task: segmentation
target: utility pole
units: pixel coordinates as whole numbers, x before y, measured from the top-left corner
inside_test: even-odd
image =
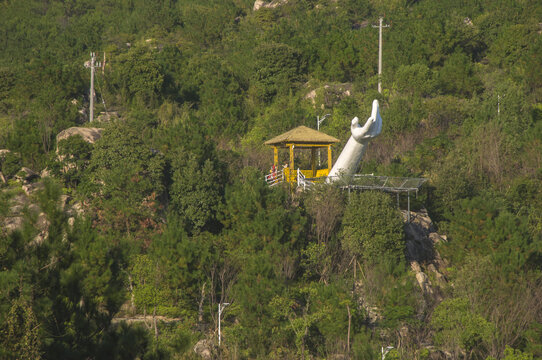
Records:
[[[383,17],[379,17],[379,25],[377,26],[373,25],[374,28],[379,27],[379,46],[378,67],[378,93],[382,93],[381,81],[382,67],[382,28],[385,27],[390,27],[390,25],[384,25],[383,27]]]
[[[90,88],[90,92],[89,96],[90,100],[89,111],[89,122],[93,122],[94,114],[94,99],[95,95],[94,86],[94,78],[95,68],[97,67],[101,67],[101,63],[96,63],[96,54],[93,52],[90,53],[91,58],[90,62],[90,66],[86,66],[86,67],[90,67],[91,71]]]

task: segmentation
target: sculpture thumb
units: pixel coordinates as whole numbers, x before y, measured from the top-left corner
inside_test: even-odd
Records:
[[[376,124],[375,135],[376,136],[380,134],[382,130],[382,119],[380,113],[379,104],[378,100],[375,99],[373,102],[372,111],[371,117],[375,120]]]
[[[372,106],[372,110],[371,117],[375,119],[379,119],[377,118],[380,117],[379,104],[378,100],[375,99],[373,102]]]

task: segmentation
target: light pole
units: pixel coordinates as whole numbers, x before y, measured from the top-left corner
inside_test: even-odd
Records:
[[[317,130],[319,131],[320,124],[327,118],[325,117],[331,116],[331,114],[326,114],[320,119],[319,115],[318,117],[317,115]]]
[[[320,124],[327,118],[325,117],[331,116],[331,114],[325,114],[321,119],[318,115],[317,118],[317,130],[319,131]],[[321,166],[320,149],[318,149],[318,164],[319,168]]]
[[[218,343],[220,347],[221,341],[221,316],[222,312],[226,306],[230,305],[230,303],[219,303],[218,306]]]
[[[389,351],[395,347],[389,346],[385,347],[387,348],[382,347],[381,349],[382,353],[382,360],[385,360],[385,358]]]

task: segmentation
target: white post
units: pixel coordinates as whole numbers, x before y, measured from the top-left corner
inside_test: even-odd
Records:
[[[90,66],[91,70],[90,95],[90,99],[89,118],[89,122],[93,122],[94,112],[94,82],[95,62],[95,54],[93,51],[91,54],[91,62]]]
[[[386,348],[382,347],[381,348],[382,360],[385,360],[385,358],[388,352],[392,349],[394,348],[391,346],[387,346]]]
[[[218,306],[218,344],[220,347],[221,343],[221,314],[225,307],[229,305],[231,303],[219,303]]]

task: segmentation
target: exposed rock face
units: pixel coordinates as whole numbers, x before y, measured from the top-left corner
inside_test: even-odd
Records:
[[[111,112],[102,112],[96,117],[96,121],[101,122],[110,122],[114,119],[118,119],[119,117],[117,112],[113,112],[109,111]]]
[[[275,8],[281,5],[288,3],[288,0],[274,0],[270,2],[267,2],[263,0],[256,0],[253,7],[253,10],[256,11],[262,8]]]
[[[265,1],[263,0],[256,0],[254,4],[253,9],[255,11],[259,10],[263,6],[265,5]]]
[[[316,107],[318,99],[319,106],[323,109],[327,108],[331,108],[339,103],[343,99],[352,95],[352,83],[342,83],[340,84],[327,84],[322,87],[312,90],[303,98],[311,101],[314,107]]]
[[[35,226],[39,231],[39,232],[36,236],[33,241],[34,244],[41,245],[48,237],[49,233],[48,231],[50,223],[48,219],[46,214],[42,212],[38,216],[38,218]]]
[[[35,179],[39,178],[38,174],[32,170],[26,167],[22,167],[19,171],[15,176],[15,179],[23,183],[27,183]]]
[[[412,269],[415,273],[416,279],[423,293],[426,294],[433,295],[433,292],[432,285],[428,277],[422,270],[418,262],[416,261],[411,261],[411,267]]]
[[[16,216],[12,217],[9,217],[5,219],[3,226],[5,233],[9,234],[10,233],[16,230],[21,228],[24,222],[24,218],[20,216]]]
[[[22,184],[22,188],[26,195],[30,196],[31,195],[37,191],[45,189],[43,183],[39,182],[36,183],[31,183],[23,185]]]
[[[436,244],[442,241],[446,241],[446,237],[438,234],[434,226],[425,209],[419,212],[411,212],[411,222],[407,224],[407,212],[403,211],[404,220],[405,222],[404,227],[406,235],[407,260],[408,260],[417,282],[424,296],[424,298],[420,304],[419,316],[423,321],[424,315],[424,310],[427,305],[426,301],[428,298],[439,303],[442,299],[440,288],[448,281],[443,273],[446,265],[435,248]],[[368,294],[372,290],[366,285],[372,281],[366,279],[367,274],[354,282],[354,292],[357,296],[357,300],[358,308],[364,310],[367,315],[365,321],[370,325],[378,324],[383,318],[381,310],[370,303]],[[400,338],[405,338],[409,337],[408,328],[401,328]]]
[[[420,288],[424,294],[434,296],[440,301],[441,297],[435,286],[442,285],[447,282],[446,278],[443,272],[446,266],[435,247],[439,242],[446,241],[446,236],[439,235],[425,209],[418,212],[411,212],[411,222],[406,224],[404,229],[407,237],[406,248],[407,246],[407,258],[415,275]],[[432,284],[428,273],[433,275],[438,284]],[[406,220],[407,216],[406,211],[403,214]]]
[[[10,153],[11,151],[7,149],[0,149],[0,159],[4,158],[6,154]]]
[[[204,339],[199,341],[198,341],[194,347],[194,352],[200,356],[202,358],[206,360],[217,359],[216,349],[213,343],[209,340]]]
[[[46,168],[41,171],[40,176],[41,178],[50,177],[50,172],[48,168]]]
[[[97,140],[101,138],[103,130],[102,128],[95,128],[75,127],[71,127],[60,132],[56,137],[57,143],[62,140],[66,139],[74,135],[80,135],[83,139],[85,141],[92,144],[96,142]]]
[[[20,193],[12,197],[9,201],[9,209],[7,215],[0,219],[0,233],[7,234],[22,228],[26,215],[31,214],[36,220],[34,225],[39,232],[32,244],[39,245],[48,238],[48,231],[50,223],[46,215],[37,204],[32,202],[33,195],[38,191],[44,189],[44,184],[41,182],[35,182],[33,183],[25,183],[20,186],[24,193]],[[61,210],[65,212],[71,219],[70,224],[72,227],[76,216],[84,216],[84,208],[82,203],[73,201],[73,199],[67,195],[61,195],[58,204]]]

